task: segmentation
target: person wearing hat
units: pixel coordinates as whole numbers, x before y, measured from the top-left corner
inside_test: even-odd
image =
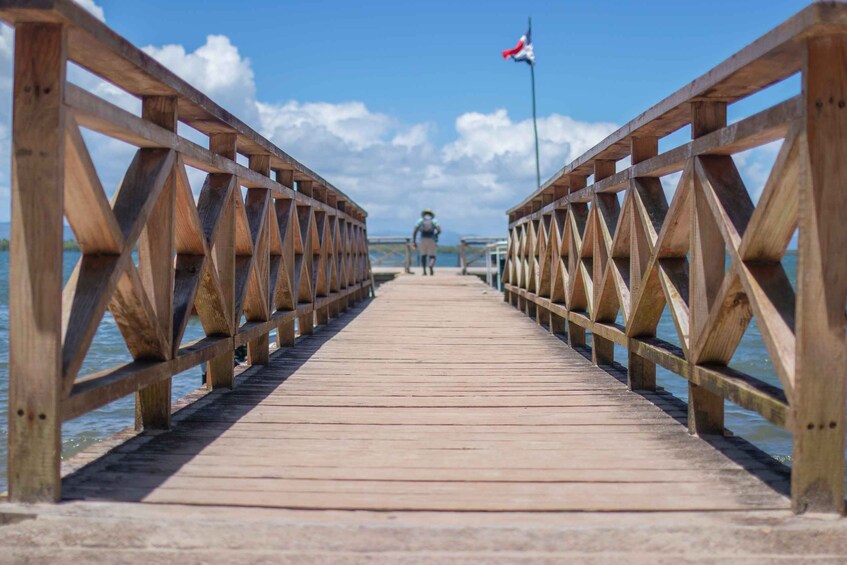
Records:
[[[441,230],[434,213],[431,209],[427,208],[421,212],[421,217],[417,222],[415,226],[412,239],[415,249],[419,249],[423,274],[427,275],[427,264],[429,267],[429,274],[434,276],[434,265],[436,261],[437,247],[437,240]],[[419,232],[421,236],[420,241],[420,246],[418,246],[417,237]]]

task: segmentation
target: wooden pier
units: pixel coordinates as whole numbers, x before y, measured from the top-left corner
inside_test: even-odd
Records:
[[[268,366],[249,368],[237,377],[236,388],[203,394],[174,415],[170,433],[128,431],[68,461],[61,506],[6,505],[6,520],[21,520],[0,529],[0,550],[12,557],[141,560],[169,555],[182,559],[304,559],[353,561],[374,558],[460,562],[464,559],[612,559],[628,551],[637,559],[709,556],[706,549],[720,536],[722,551],[736,559],[780,555],[835,557],[847,553],[847,524],[794,517],[790,510],[788,470],[738,437],[700,438],[686,434],[686,406],[666,392],[629,392],[624,371],[598,369],[587,356],[506,304],[477,278],[446,273],[431,278],[403,276],[382,286],[376,299],[366,299],[290,347],[272,352]],[[291,528],[304,534],[302,540],[284,532]],[[656,554],[655,541],[668,538]]]
[[[729,450],[723,454],[704,441],[684,433],[685,407],[665,392],[641,396],[626,390],[625,375],[610,375],[508,306],[476,278],[446,274],[432,278],[402,277],[381,287],[379,296],[273,357],[267,366],[245,374],[235,390],[203,400],[176,421],[172,432],[132,440],[65,481],[65,499],[141,501],[156,503],[351,510],[583,511],[622,510],[715,510],[788,509],[786,470],[766,457],[755,458],[727,439],[718,443]],[[767,483],[758,480],[744,469],[762,471]]]
[[[845,395],[847,391],[847,222],[847,4],[819,1],[627,124],[562,170],[510,211],[504,294],[457,270],[438,268],[434,277],[414,276],[405,239],[403,273],[375,290],[369,256],[366,211],[341,191],[122,38],[70,0],[0,0],[0,19],[15,26],[10,303],[9,490],[0,509],[0,559],[60,561],[187,559],[191,561],[512,561],[800,558],[843,560],[847,550],[844,504]],[[130,394],[136,398],[136,425],[63,463],[61,456],[62,423]],[[792,433],[792,470],[725,430],[724,403],[744,406]],[[135,157],[115,193],[101,185],[82,131],[90,130],[138,147]],[[81,375],[85,356],[107,311],[117,323],[131,356],[126,365]],[[780,139],[783,143],[761,197],[753,202],[731,155]],[[732,368],[732,354],[754,318],[780,384],[769,384]],[[730,123],[731,105],[799,74],[802,93]],[[66,79],[67,64],[74,63],[139,99],[138,111],[119,107]],[[206,385],[174,405],[170,380],[180,372],[204,366]],[[63,222],[72,228],[83,255],[66,285],[61,279]],[[688,405],[656,387],[657,366],[689,381]],[[798,240],[796,289],[781,262],[794,234]],[[661,341],[655,331],[664,308],[671,314],[679,342]],[[189,343],[183,336],[191,313],[198,315],[206,337]],[[682,128],[690,128],[691,141],[666,150],[661,144]],[[669,203],[660,179],[679,172],[676,188]],[[191,187],[189,167],[206,173],[202,187]],[[235,367],[234,349],[247,345],[247,364]]]

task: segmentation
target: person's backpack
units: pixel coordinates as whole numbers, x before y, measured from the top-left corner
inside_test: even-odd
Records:
[[[422,236],[426,237],[430,237],[434,236],[435,232],[435,225],[434,221],[432,217],[427,216],[423,218],[420,229]]]

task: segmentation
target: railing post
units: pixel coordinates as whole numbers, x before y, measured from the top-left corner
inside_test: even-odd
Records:
[[[59,24],[22,23],[16,27],[13,102],[12,147],[12,223],[9,292],[9,446],[8,471],[10,500],[18,502],[57,501],[61,494],[60,464],[61,460],[62,315],[63,208],[65,119],[63,102],[66,64],[66,30]]]
[[[633,352],[633,340],[629,337],[627,348],[627,370],[628,386],[630,390],[656,390],[656,368],[655,364]],[[658,154],[658,138],[651,136],[631,137],[631,163],[634,165]],[[630,296],[633,301],[636,295],[635,289],[636,284],[640,284],[640,280],[636,283],[636,277],[640,278],[641,273],[634,274],[642,268],[632,270],[633,257],[638,255],[638,242],[633,233],[631,237],[630,254]],[[628,190],[633,192],[634,186],[631,181]],[[634,308],[634,304],[630,304],[630,313]]]
[[[724,240],[699,181],[695,179],[691,203],[690,270],[689,310],[690,322],[689,339],[691,344],[697,344],[715,301],[724,277],[726,256]],[[689,381],[688,392],[688,431],[693,434],[722,434],[724,427],[724,397]],[[719,101],[696,101],[691,103],[691,136],[695,139],[726,126],[726,103]],[[690,358],[692,367],[690,374],[694,373],[693,367],[698,361]]]
[[[601,288],[607,264],[611,260],[610,253],[611,238],[616,226],[620,207],[616,194],[601,194],[593,195],[592,203],[595,215],[595,224],[593,258],[593,308],[592,317],[595,321],[608,322],[615,321],[597,312],[597,305],[601,303],[603,287]],[[592,337],[592,360],[595,365],[602,366],[614,365],[614,342],[594,333]],[[595,182],[613,175],[616,169],[616,162],[612,160],[598,160],[594,161],[595,175]],[[607,220],[611,225],[606,225]]]
[[[412,252],[411,254],[412,245],[408,238],[405,242],[405,251],[404,270],[406,274],[411,274],[411,260]]]
[[[314,214],[311,205],[298,206],[297,210],[304,247],[300,278],[308,276],[310,280],[313,275],[313,265],[314,261],[313,250],[314,241],[312,236],[314,229],[312,223],[314,219]],[[307,335],[314,333],[315,318],[314,303],[315,298],[314,281],[312,281],[308,290],[308,312],[298,317],[298,325],[300,336]],[[310,197],[313,193],[311,181],[298,181],[298,191]],[[298,298],[298,307],[302,303]]]
[[[462,276],[467,274],[466,249],[467,245],[464,239],[460,240],[459,256],[461,271]]]
[[[828,35],[807,40],[803,72],[803,92],[805,96],[807,156],[800,165],[803,175],[799,184],[799,229],[796,316],[796,358],[794,390],[791,399],[796,427],[793,435],[792,505],[795,512],[815,511],[840,513],[844,511],[845,390],[847,386],[847,342],[845,338],[845,303],[847,299],[847,263],[844,259],[844,251],[847,247],[847,227],[843,216],[847,206],[847,76],[847,35]]]
[[[176,161],[171,176],[166,183],[140,237],[138,245],[139,273],[143,284],[149,295],[160,326],[168,341],[168,358],[172,358],[178,348],[179,343],[171,343],[173,334],[174,282],[174,243],[175,171],[177,166]],[[169,429],[171,416],[171,377],[139,390],[136,394],[136,429]],[[178,121],[177,98],[170,96],[149,96],[142,99],[142,117],[163,128],[176,133]]]
[[[226,306],[226,311],[230,318],[231,336],[237,331],[239,321],[236,317],[235,308],[235,209],[238,196],[234,193],[240,189],[237,184],[224,206],[212,252]],[[226,352],[208,362],[207,369],[207,385],[212,388],[232,388],[234,381],[234,350],[230,347]],[[210,150],[232,161],[236,161],[237,137],[236,133],[217,133],[209,136]]]
[[[279,273],[289,288],[292,295],[286,299],[290,302],[284,305],[287,309],[296,310],[297,304],[297,291],[295,287],[294,266],[295,259],[294,244],[295,234],[292,227],[296,213],[296,204],[291,200],[277,200],[271,213],[276,213],[281,231],[282,259],[285,265],[285,269]],[[277,347],[291,347],[295,345],[296,337],[295,319],[277,325]],[[294,187],[294,170],[277,170],[277,181],[288,187]],[[278,308],[279,304],[274,304],[274,308]]]
[[[253,267],[255,274],[255,282],[258,289],[263,294],[259,298],[262,303],[256,312],[250,312],[249,321],[266,321],[270,318],[271,308],[269,290],[268,286],[270,282],[269,272],[270,266],[269,231],[270,222],[269,217],[274,208],[269,190],[264,188],[250,188],[248,192],[248,204],[252,199],[253,193],[259,195],[258,202],[268,200],[261,231],[254,243]],[[250,365],[267,365],[269,361],[269,332],[248,341],[248,360]],[[270,154],[254,154],[249,157],[249,168],[265,176],[270,177]]]

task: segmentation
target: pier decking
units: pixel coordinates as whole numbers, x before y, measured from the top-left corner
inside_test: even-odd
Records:
[[[66,561],[407,561],[651,561],[804,558],[843,561],[847,548],[844,493],[847,378],[847,223],[847,3],[814,3],[611,134],[510,209],[501,294],[473,277],[440,268],[436,277],[414,276],[408,240],[402,239],[404,267],[378,290],[369,254],[368,212],[342,191],[123,38],[71,0],[0,0],[0,20],[15,27],[9,303],[8,492],[0,509],[0,559]],[[63,423],[130,395],[135,395],[136,426],[64,462],[61,457]],[[790,471],[724,427],[727,401],[753,412],[792,434],[792,467]],[[86,130],[137,148],[119,187],[105,187],[86,143]],[[85,375],[86,355],[108,311],[129,351],[124,364]],[[735,369],[734,352],[754,322],[776,379],[768,382]],[[762,189],[746,186],[736,157],[772,142],[782,143]],[[139,102],[134,111],[67,79],[68,65],[83,67]],[[753,112],[732,105],[797,76],[801,91],[780,101]],[[172,377],[202,365],[206,385],[172,408]],[[63,226],[68,223],[82,252],[69,281],[63,281]],[[688,381],[687,405],[655,386],[658,367]],[[663,311],[677,330],[673,342],[658,338]],[[191,342],[184,335],[194,312],[205,336]],[[782,262],[796,240],[796,282]],[[235,351],[245,345],[248,362],[235,370]],[[461,273],[473,262],[467,239]],[[673,137],[680,130],[691,132],[689,143]]]
[[[268,366],[254,371],[233,390],[199,402],[165,435],[141,435],[65,481],[65,499],[140,501],[158,503],[345,510],[576,511],[788,509],[789,501],[773,489],[786,489],[785,479],[765,457],[757,459],[729,440],[718,440],[725,453],[684,432],[685,407],[661,391],[644,398],[508,306],[476,278],[446,274],[432,278],[405,276],[380,288],[380,296],[272,358]],[[750,474],[760,471],[772,487]]]
[[[36,507],[40,518],[0,527],[0,550],[17,557],[141,560],[156,557],[256,560],[385,558],[454,561],[476,558],[549,558],[612,558],[628,544],[632,559],[650,559],[661,546],[662,557],[705,555],[719,535],[722,554],[736,557],[784,554],[831,557],[847,550],[842,521],[802,519],[791,515],[785,469],[738,438],[701,439],[685,433],[685,406],[662,391],[641,394],[629,391],[621,374],[600,369],[532,319],[511,308],[476,278],[445,272],[435,277],[403,276],[380,287],[377,298],[364,301],[314,333],[272,354],[269,365],[246,370],[233,391],[214,391],[174,415],[171,432],[143,432],[63,479],[64,504]],[[6,505],[7,518],[33,512],[33,507]]]

